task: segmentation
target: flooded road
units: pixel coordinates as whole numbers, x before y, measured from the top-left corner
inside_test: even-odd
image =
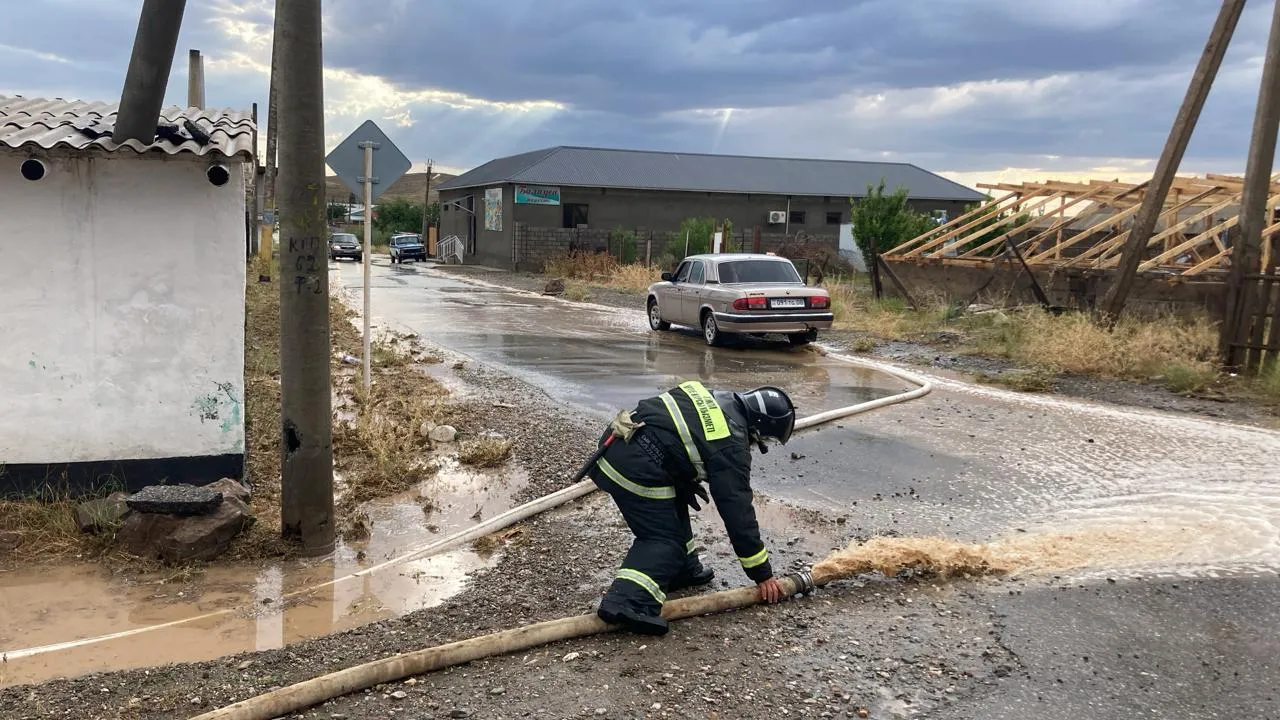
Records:
[[[726,348],[709,348],[696,333],[649,331],[643,312],[567,303],[556,299],[473,284],[416,265],[402,266],[374,264],[371,289],[374,323],[419,334],[435,344],[494,366],[530,382],[557,399],[608,415],[686,380],[698,380],[717,387],[746,389],[771,383],[787,387],[802,416],[894,394],[913,387],[891,376],[832,360],[805,349],[792,349],[784,343],[754,342]],[[349,295],[357,298],[363,289],[359,264],[339,263],[340,280]]]

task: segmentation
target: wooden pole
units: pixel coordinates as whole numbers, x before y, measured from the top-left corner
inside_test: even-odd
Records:
[[[1211,88],[1245,4],[1245,0],[1224,0],[1219,13],[1155,169],[1153,180],[1146,193],[1125,247],[1116,275],[1100,306],[1103,320],[1111,326],[1122,312],[1132,287],[1138,267],[1151,236],[1206,99]]]
[[[1271,178],[1280,124],[1280,60],[1280,1],[1274,8],[1269,40],[1265,55],[1240,208],[1240,230],[1233,242],[1224,318],[1221,328],[1220,350],[1224,364],[1228,368],[1257,365],[1261,358],[1261,350],[1239,347],[1253,339],[1260,345],[1265,323],[1264,318],[1254,316],[1263,310],[1270,293],[1270,285],[1261,284],[1261,297],[1255,295],[1254,288],[1258,283],[1246,280],[1246,276],[1259,272],[1263,228],[1268,225],[1267,203],[1271,190]]]

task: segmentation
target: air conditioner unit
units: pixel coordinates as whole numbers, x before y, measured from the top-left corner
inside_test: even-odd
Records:
[[[786,211],[769,211],[768,216],[768,220],[769,224],[784,224],[786,221]]]

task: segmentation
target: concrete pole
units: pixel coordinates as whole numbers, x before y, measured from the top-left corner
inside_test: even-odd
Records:
[[[1225,366],[1232,369],[1245,365],[1254,366],[1261,360],[1261,351],[1230,346],[1252,339],[1248,331],[1253,330],[1253,340],[1262,341],[1263,322],[1255,322],[1251,314],[1265,301],[1268,291],[1263,289],[1260,299],[1254,297],[1254,282],[1246,280],[1244,276],[1266,270],[1260,267],[1262,231],[1268,224],[1266,204],[1269,195],[1280,121],[1280,2],[1276,2],[1262,72],[1261,83],[1246,168],[1240,212],[1239,231],[1233,242],[1224,318],[1221,328],[1220,349]]]
[[[188,81],[188,107],[205,109],[205,89],[202,57],[199,49],[190,49],[189,54]]]
[[[185,0],[144,0],[112,137],[113,141],[122,143],[130,139],[149,144],[154,141],[175,52],[185,7]]]
[[[303,554],[312,556],[330,553],[334,546],[330,355],[330,331],[326,226],[321,13],[321,0],[276,0],[276,18],[280,166],[279,187],[281,239],[280,246],[282,435],[282,535],[300,541]]]
[[[1112,284],[1103,298],[1100,308],[1102,320],[1110,325],[1115,323],[1124,307],[1133,284],[1138,266],[1142,260],[1169,191],[1245,4],[1245,0],[1224,0],[1219,13],[1155,169],[1153,180],[1147,189],[1126,243]]]
[[[268,122],[266,144],[265,174],[264,179],[264,209],[275,211],[276,207],[277,147],[278,133],[278,75],[279,39],[281,32],[280,16],[277,12],[274,24],[271,69],[270,73],[267,120]]]

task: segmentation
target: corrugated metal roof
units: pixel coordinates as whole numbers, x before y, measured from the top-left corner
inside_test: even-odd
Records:
[[[45,149],[100,149],[111,153],[126,148],[140,153],[155,151],[171,155],[189,153],[201,156],[252,157],[255,127],[250,112],[169,107],[162,110],[161,123],[178,127],[174,134],[161,137],[149,144],[132,140],[119,145],[110,138],[119,103],[0,96],[0,147],[18,149],[35,146]],[[187,120],[209,136],[207,142],[198,141],[184,125]]]
[[[490,161],[441,185],[441,191],[505,182],[568,186],[808,196],[864,197],[867,187],[884,180],[889,190],[907,186],[911,198],[976,202],[986,198],[981,193],[910,164],[835,160],[778,158],[627,150],[561,146]]]

